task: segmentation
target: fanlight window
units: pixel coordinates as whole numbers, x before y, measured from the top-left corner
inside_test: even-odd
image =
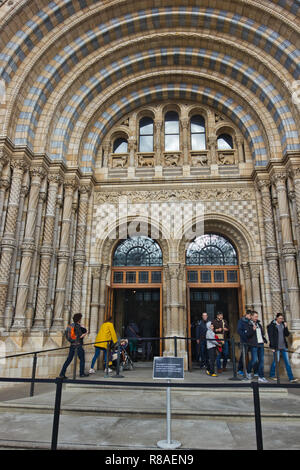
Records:
[[[162,253],[160,247],[157,242],[147,237],[143,236],[138,236],[136,237],[128,238],[120,243],[117,247],[114,253],[113,260],[113,266],[162,266]]]
[[[165,118],[165,150],[166,152],[173,151],[179,151],[180,147],[180,143],[179,120],[178,115],[175,111],[170,111],[166,113]]]
[[[140,120],[139,127],[139,151],[142,152],[153,152],[153,119],[152,119],[148,117],[145,117]]]
[[[227,134],[221,134],[217,139],[217,146],[218,150],[228,150],[233,149],[233,140],[231,135]]]
[[[118,138],[114,141],[113,148],[113,153],[127,153],[128,151],[128,143],[126,139],[124,138]]]
[[[203,117],[199,115],[196,115],[191,118],[190,126],[191,136],[191,149],[196,151],[197,150],[205,150],[206,148],[205,124],[205,121]]]
[[[231,243],[225,238],[216,234],[205,234],[195,239],[189,246],[186,255],[186,265],[237,265],[237,254],[235,249]]]

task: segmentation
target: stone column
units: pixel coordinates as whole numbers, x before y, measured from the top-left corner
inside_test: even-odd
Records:
[[[54,310],[54,321],[51,329],[55,331],[62,330],[64,326],[63,315],[67,274],[68,261],[70,254],[70,236],[71,220],[73,199],[74,191],[77,189],[78,181],[77,177],[66,178],[64,185],[64,200],[63,215],[61,229],[60,247],[58,254],[58,266],[57,273],[56,292]]]
[[[104,321],[105,309],[105,305],[106,299],[105,299],[107,283],[107,274],[109,269],[109,265],[105,264],[103,264],[101,269],[100,278],[100,301],[98,313],[98,328]],[[95,320],[95,325],[97,322],[95,318]]]
[[[261,193],[262,203],[262,207],[264,224],[266,245],[266,258],[268,265],[271,295],[272,309],[273,316],[277,313],[283,311],[283,307],[281,291],[280,270],[278,262],[279,258],[276,246],[275,229],[275,224],[273,216],[272,204],[270,190],[270,181],[265,179],[263,180],[259,180],[257,184]]]
[[[300,237],[300,167],[294,167],[290,170],[290,174],[292,178],[294,184],[294,188],[296,205],[297,218],[297,222],[299,233],[299,239]]]
[[[238,162],[243,164],[244,160],[243,146],[244,138],[242,136],[237,136],[236,139],[237,150],[238,156]]]
[[[103,145],[104,156],[103,161],[103,167],[105,168],[109,167],[108,166],[110,151],[110,141],[106,141]]]
[[[248,263],[242,263],[241,266],[243,271],[243,275],[245,282],[245,291],[246,303],[245,308],[248,309],[252,309],[253,307],[252,288],[251,279],[251,275],[249,265]]]
[[[79,191],[80,197],[79,201],[78,218],[77,226],[75,250],[74,263],[74,271],[72,295],[72,305],[71,309],[72,315],[81,311],[81,304],[82,286],[84,265],[86,258],[85,254],[86,234],[87,217],[90,191],[90,186],[83,184],[79,186]]]
[[[130,136],[128,140],[128,144],[129,160],[129,167],[135,167],[135,158],[136,144],[136,140],[135,136]]]
[[[278,172],[273,175],[272,182],[275,186],[278,199],[278,205],[280,221],[282,233],[282,254],[286,268],[291,317],[292,322],[291,329],[294,327],[293,321],[295,320],[298,328],[298,324],[300,316],[299,295],[299,287],[296,260],[296,252],[293,241],[292,230],[290,220],[289,209],[286,185],[286,172]]]
[[[41,254],[39,281],[34,325],[33,329],[42,330],[45,328],[45,319],[47,298],[49,286],[49,282],[50,266],[53,250],[54,223],[56,206],[56,200],[59,186],[62,181],[61,173],[55,172],[49,174],[48,178],[49,184],[48,190],[47,205],[45,217],[45,221],[42,246],[40,254]]]
[[[92,288],[90,308],[90,335],[96,335],[98,330],[99,313],[100,301],[100,284],[101,266],[97,266],[92,268]]]
[[[210,159],[211,159],[210,163],[214,165],[218,164],[217,159],[217,139],[215,135],[209,135],[208,138],[208,148],[210,152]]]
[[[44,167],[36,167],[30,170],[31,176],[30,190],[26,223],[25,232],[23,242],[21,249],[22,254],[19,280],[13,328],[16,329],[22,329],[26,327],[26,317],[29,288],[30,277],[34,251],[35,251],[34,238],[35,233],[37,212],[39,199],[39,194],[42,180],[46,173]]]
[[[156,135],[155,142],[155,148],[156,156],[155,165],[162,165],[162,160],[161,147],[162,149],[161,141],[162,121],[158,120],[156,121],[155,122],[155,137]]]
[[[5,198],[7,189],[9,188],[10,182],[10,178],[6,177],[1,177],[0,180],[0,234],[3,222],[3,213]]]
[[[168,263],[167,266],[166,280],[168,284],[168,295],[166,308],[167,312],[167,322],[165,331],[163,336],[179,336],[180,316],[181,307],[179,303],[179,279],[181,271],[181,263]],[[172,340],[165,340],[165,351],[166,355],[174,352],[173,349],[174,344]]]
[[[257,311],[261,316],[261,309],[262,305],[260,291],[260,284],[259,280],[260,268],[260,264],[258,263],[249,263],[250,270],[251,276],[252,294],[253,304],[252,304],[255,311]]]
[[[7,296],[9,281],[10,270],[14,251],[16,248],[16,228],[21,190],[22,181],[24,172],[28,165],[28,161],[24,158],[12,160],[11,165],[13,169],[8,207],[4,233],[1,245],[2,245],[2,253],[0,265],[0,327],[3,326],[5,308]]]
[[[183,155],[183,165],[188,165],[189,163],[189,150],[190,144],[189,146],[188,136],[189,120],[187,119],[183,119],[181,120],[182,130],[182,135]]]

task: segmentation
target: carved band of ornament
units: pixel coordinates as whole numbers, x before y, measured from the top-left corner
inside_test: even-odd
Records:
[[[63,249],[58,251],[58,258],[61,260],[65,260],[69,259],[70,255],[70,251],[67,249]]]
[[[294,247],[290,246],[291,247],[283,247],[281,251],[281,252],[284,258],[285,257],[295,257],[296,255],[296,249]]]
[[[198,190],[194,189],[178,190],[147,191],[131,192],[132,191],[124,192],[95,192],[95,203],[119,203],[120,197],[127,197],[128,202],[150,202],[148,201],[168,202],[184,200],[192,201],[217,200],[251,200],[255,199],[255,194],[247,189],[237,188],[238,189],[217,188],[212,189],[206,189]]]
[[[250,265],[251,277],[253,278],[257,278],[259,277],[260,269],[260,265],[256,265],[252,264]]]
[[[35,250],[35,245],[34,243],[24,242],[21,247],[21,249],[24,255],[24,252],[28,252],[33,253]]]
[[[70,191],[75,191],[78,187],[79,183],[77,178],[76,177],[72,177],[74,178],[66,179],[65,178],[64,185],[65,190]]]
[[[27,160],[23,159],[14,159],[16,160],[11,160],[10,164],[14,171],[15,170],[19,170],[21,172],[25,172],[23,171],[27,170],[29,165]]]
[[[277,253],[273,251],[272,252],[270,251],[271,252],[266,252],[266,257],[267,261],[278,261],[279,257],[278,253]]]
[[[41,256],[50,257],[53,255],[54,251],[54,249],[50,246],[45,246],[44,244],[40,250],[40,252]]]
[[[82,194],[89,194],[91,191],[91,186],[88,182],[88,184],[80,184],[78,189],[81,195]]]
[[[95,278],[100,278],[101,271],[101,267],[96,267],[98,268],[92,268],[92,277]]]
[[[76,253],[74,256],[74,262],[77,263],[84,263],[86,260],[86,256],[84,254]]]
[[[259,180],[256,182],[257,188],[265,194],[269,194],[270,182],[270,180],[266,179],[262,180]]]
[[[8,178],[1,178],[0,181],[0,189],[7,189],[10,185],[10,179]]]
[[[14,249],[16,246],[16,240],[7,236],[5,236],[2,238],[1,245],[3,249],[7,248]]]

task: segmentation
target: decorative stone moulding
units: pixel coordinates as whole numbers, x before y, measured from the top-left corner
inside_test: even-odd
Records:
[[[112,155],[111,156],[111,168],[123,168],[127,167],[128,161],[128,154],[114,154]]]
[[[181,154],[179,153],[165,153],[164,156],[164,160],[165,166],[172,167],[177,167],[181,165]]]
[[[138,163],[138,167],[154,167],[155,163],[154,158],[154,154],[152,153],[150,154],[138,154],[137,159]]]
[[[208,164],[208,151],[198,151],[196,152],[192,152],[190,153],[191,159],[191,165],[194,166],[207,166]]]
[[[231,165],[235,164],[235,151],[233,150],[220,150],[222,151],[218,151],[218,164],[221,165]]]

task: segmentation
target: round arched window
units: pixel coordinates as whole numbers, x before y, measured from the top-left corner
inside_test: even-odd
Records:
[[[114,253],[113,260],[113,266],[162,266],[162,254],[161,249],[157,242],[150,238],[143,236],[138,236],[129,238],[120,242],[116,249]]]
[[[217,146],[218,150],[228,150],[233,149],[233,139],[231,135],[229,134],[220,134],[217,139]]]
[[[186,265],[237,265],[238,263],[236,250],[230,242],[225,238],[217,234],[205,234],[195,239],[189,246],[186,253]]]
[[[126,139],[124,138],[118,138],[114,141],[113,146],[113,153],[127,153],[128,151],[128,143]]]

